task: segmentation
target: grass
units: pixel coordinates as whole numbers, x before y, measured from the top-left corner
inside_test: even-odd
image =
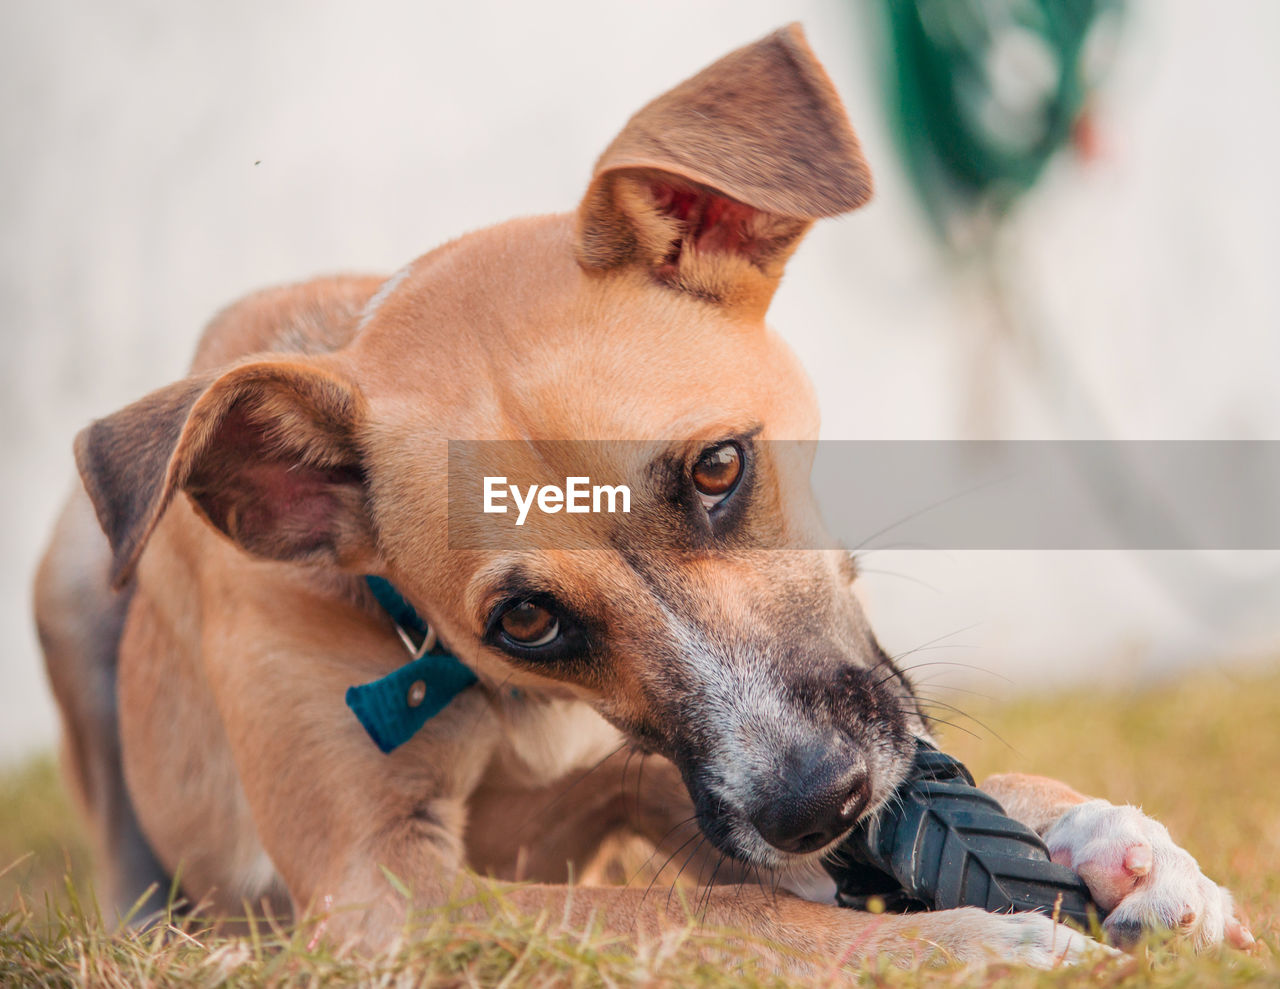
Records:
[[[1015,768],[1065,778],[1086,792],[1120,801],[1138,801],[1198,857],[1206,872],[1233,889],[1261,943],[1251,955],[1225,951],[1195,957],[1176,945],[1153,945],[1130,957],[1092,967],[1040,973],[999,965],[980,973],[950,966],[907,971],[873,966],[851,972],[818,969],[813,975],[786,983],[753,964],[751,948],[731,933],[687,929],[636,954],[597,933],[570,935],[558,930],[553,917],[520,918],[498,907],[492,921],[480,927],[440,915],[421,917],[395,950],[376,958],[360,958],[313,939],[313,929],[283,930],[262,921],[246,936],[215,935],[190,918],[136,933],[115,930],[101,923],[90,896],[84,835],[48,756],[0,774],[0,865],[12,863],[0,877],[0,986],[306,986],[627,985],[699,987],[862,984],[873,986],[1047,986],[1168,987],[1280,985],[1280,669],[1250,673],[1208,672],[1139,692],[1072,692],[1006,702],[959,702],[979,723],[939,710],[939,715],[974,730],[943,729],[945,745],[979,775]]]

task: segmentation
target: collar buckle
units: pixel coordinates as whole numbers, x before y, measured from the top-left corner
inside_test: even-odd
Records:
[[[426,624],[426,631],[420,644],[415,645],[409,633],[399,622],[393,621],[393,625],[397,634],[413,661],[420,659],[432,650],[438,643],[438,635],[432,626]]]

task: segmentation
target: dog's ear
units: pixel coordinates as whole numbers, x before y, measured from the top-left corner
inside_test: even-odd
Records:
[[[786,261],[813,220],[861,207],[871,194],[871,175],[836,91],[796,25],[792,25],[732,53],[639,110],[600,158],[578,214],[578,258],[584,269],[602,271],[640,264],[670,286],[729,306],[767,307]]]
[[[357,388],[334,372],[297,361],[267,361],[242,365],[216,378],[195,377],[165,388],[84,429],[75,440],[77,466],[114,553],[113,580],[117,586],[127,580],[146,542],[176,491],[185,490],[210,523],[249,552],[273,560],[328,561],[353,568],[369,562],[376,550],[357,435],[365,407]]]

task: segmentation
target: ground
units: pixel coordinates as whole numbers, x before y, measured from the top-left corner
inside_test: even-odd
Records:
[[[979,775],[1013,769],[1056,775],[1097,796],[1140,804],[1196,855],[1206,872],[1233,889],[1260,943],[1251,954],[1225,951],[1195,958],[1175,946],[1157,945],[1099,967],[1037,973],[999,965],[980,973],[946,966],[910,973],[871,967],[847,975],[826,969],[784,985],[965,986],[1232,986],[1280,984],[1280,669],[1272,664],[1247,670],[1215,667],[1147,689],[1087,690],[999,702],[952,692],[946,697],[969,716],[938,706],[944,745]],[[428,918],[397,953],[372,961],[354,959],[312,940],[312,932],[287,932],[262,925],[243,938],[212,937],[191,920],[140,935],[120,935],[97,923],[88,888],[88,855],[76,816],[58,781],[54,759],[44,757],[0,774],[0,870],[0,945],[0,984],[41,986],[299,986],[361,984],[430,986],[479,985],[563,985],[732,986],[777,984],[777,979],[753,969],[750,952],[728,932],[691,932],[634,958],[599,937],[558,937],[549,919],[500,918],[480,929]],[[719,944],[732,961],[711,966],[692,959],[689,944]]]

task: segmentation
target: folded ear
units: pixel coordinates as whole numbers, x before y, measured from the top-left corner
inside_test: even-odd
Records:
[[[732,53],[639,110],[600,158],[578,215],[578,258],[588,271],[642,265],[665,284],[726,305],[766,308],[787,259],[813,220],[861,207],[871,194],[871,175],[834,86],[807,44],[799,25],[792,25]]]
[[[366,503],[365,479],[357,436],[365,405],[355,386],[333,372],[296,361],[272,361],[242,365],[212,380],[207,376],[181,381],[90,425],[76,437],[75,450],[78,469],[114,552],[113,579],[117,585],[127,580],[147,540],[177,490],[184,490],[211,524],[252,554],[276,560],[327,561],[353,567],[370,560],[376,543]]]

